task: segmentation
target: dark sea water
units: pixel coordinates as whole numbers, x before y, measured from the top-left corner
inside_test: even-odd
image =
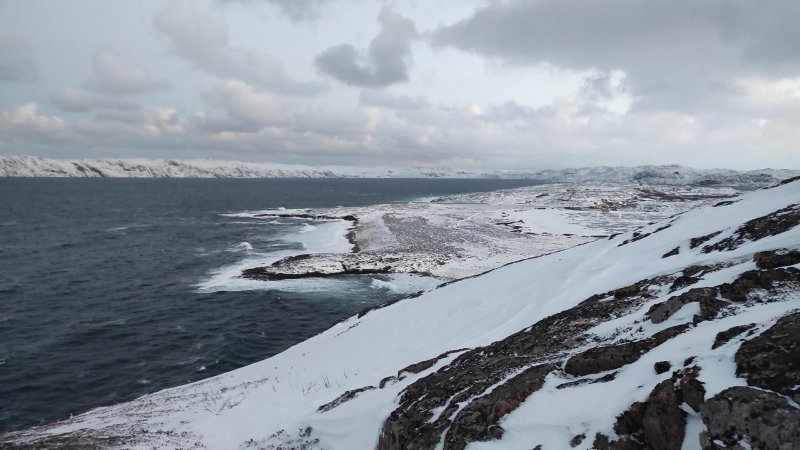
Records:
[[[363,276],[275,287],[240,285],[223,275],[249,258],[265,257],[276,252],[300,252],[322,238],[327,224],[304,220],[261,220],[224,214],[280,207],[294,208],[366,205],[455,193],[483,191],[534,184],[519,180],[362,179],[260,180],[138,179],[0,179],[0,431],[34,425],[100,406],[130,400],[150,392],[212,376],[267,358],[321,331],[365,307],[407,295]]]

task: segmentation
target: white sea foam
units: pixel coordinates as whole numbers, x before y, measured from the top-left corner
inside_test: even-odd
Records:
[[[299,231],[299,233],[308,233],[313,231],[316,230],[316,227],[307,223],[304,223]]]
[[[236,245],[233,250],[238,251],[252,252],[253,250],[253,246],[248,242],[244,241]]]
[[[301,227],[286,227],[289,232],[280,236],[280,240],[289,243],[300,243],[302,250],[290,249],[263,252],[255,251],[249,243],[243,242],[235,246],[239,250],[245,250],[247,256],[232,264],[211,271],[208,277],[195,285],[199,292],[266,290],[294,290],[299,291],[316,290],[317,282],[312,286],[307,283],[301,283],[302,280],[264,281],[241,278],[242,271],[253,268],[267,266],[286,257],[312,253],[346,253],[351,251],[353,245],[345,238],[351,223],[347,220],[328,220],[318,222],[313,225],[304,222]],[[322,289],[330,288],[331,286],[324,287],[324,283]],[[235,214],[227,216],[239,216]]]

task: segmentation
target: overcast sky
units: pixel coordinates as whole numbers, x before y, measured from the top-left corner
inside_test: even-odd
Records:
[[[800,0],[658,0],[539,0],[517,1],[465,0],[162,0],[0,0],[0,153],[56,157],[131,157],[206,158],[319,165],[332,164],[440,166],[497,169],[536,169],[598,165],[681,164],[699,168],[800,168]]]

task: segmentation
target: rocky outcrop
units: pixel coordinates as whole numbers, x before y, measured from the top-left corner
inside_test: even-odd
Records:
[[[705,402],[701,408],[701,416],[706,429],[700,436],[700,443],[704,450],[715,450],[723,448],[750,448],[770,450],[800,450],[800,410],[792,406],[782,397],[777,394],[743,386],[739,386],[726,389]],[[718,446],[715,442],[721,442],[725,447]],[[748,447],[740,445],[743,441]]]
[[[800,280],[800,270],[792,267],[784,268],[748,271],[743,273],[735,280],[731,283],[724,283],[719,288],[719,292],[721,297],[734,302],[744,302],[748,300],[748,296],[756,290],[773,291],[781,287],[796,287]]]
[[[793,265],[800,264],[800,251],[794,250],[782,249],[780,250],[761,252],[756,253],[753,258],[758,268],[763,269],[771,269]]]
[[[662,331],[647,339],[619,344],[592,348],[568,359],[563,370],[568,374],[576,376],[582,376],[616,369],[636,361],[644,354],[671,338],[687,330],[692,324],[682,324]]]
[[[695,366],[672,373],[672,377],[657,384],[645,402],[637,402],[617,418],[614,429],[619,439],[612,440],[607,436],[601,435],[595,436],[594,447],[599,449],[618,450],[631,449],[680,450],[684,440],[687,413],[680,406],[685,403],[698,412],[705,393],[704,385],[697,380],[700,369]]]
[[[790,267],[746,271],[729,283],[689,290],[651,307],[645,317],[655,323],[663,323],[686,304],[697,302],[700,311],[691,321],[673,326],[642,339],[610,343],[594,342],[586,333],[592,326],[642,307],[653,296],[652,291],[675,285],[682,277],[686,283],[726,266],[689,267],[675,275],[651,279],[591,297],[575,307],[553,315],[503,340],[465,352],[443,368],[412,383],[401,395],[399,405],[384,423],[379,439],[378,449],[428,449],[442,443],[445,450],[464,448],[471,442],[499,439],[504,433],[500,419],[513,411],[540,388],[550,373],[576,377],[573,381],[560,384],[557,389],[566,389],[587,384],[615,380],[616,370],[633,363],[665,342],[709,320],[736,313],[735,304],[782,300],[781,292],[792,292],[800,286],[800,271]],[[634,403],[617,421],[615,428],[618,437],[596,436],[593,445],[599,449],[681,449],[686,428],[686,406],[699,413],[704,404],[705,388],[698,378],[701,368],[689,357],[682,368],[655,387],[645,402]],[[796,320],[794,316],[781,320],[770,333],[742,345],[742,357],[764,370],[743,369],[742,374],[769,389],[788,393],[797,383],[796,346],[791,337],[800,342]],[[751,326],[743,325],[719,333],[715,341],[717,347],[748,331]],[[653,367],[657,374],[668,372],[673,364],[661,360]],[[782,361],[779,365],[772,366],[765,361],[771,358]],[[586,376],[610,372],[601,377],[590,378]],[[780,379],[777,369],[787,374]]]
[[[463,448],[470,441],[493,439],[502,435],[503,431],[497,421],[515,409],[530,395],[537,390],[547,373],[554,371],[566,358],[567,352],[587,342],[584,332],[599,322],[623,315],[638,307],[652,296],[646,288],[672,279],[644,279],[638,283],[591,297],[575,307],[553,315],[523,330],[495,343],[468,351],[440,370],[413,383],[402,393],[398,408],[393,411],[385,422],[380,435],[378,448],[382,450],[423,448],[433,448],[445,435],[444,450]],[[469,436],[457,437],[459,430],[469,429]]]
[[[776,392],[793,398],[796,402],[800,402],[800,349],[800,312],[781,318],[771,327],[757,336],[743,343],[737,352],[735,358],[737,365],[737,376],[745,378],[750,385]]]
[[[800,204],[793,204],[767,215],[748,221],[743,224],[735,231],[733,235],[714,244],[704,246],[702,250],[704,254],[714,251],[729,251],[737,248],[746,241],[757,241],[766,237],[780,234],[789,230],[800,224]]]

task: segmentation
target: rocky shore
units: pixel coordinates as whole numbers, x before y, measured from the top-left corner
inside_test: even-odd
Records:
[[[100,409],[60,422],[0,436],[0,448],[120,448],[355,449],[567,449],[762,449],[789,450],[800,448],[800,179],[667,217],[631,231],[510,265],[353,316],[326,331],[267,360],[215,378],[149,395],[128,403]],[[312,258],[295,258],[270,269],[299,265]],[[395,262],[374,260],[374,270],[388,270]]]

